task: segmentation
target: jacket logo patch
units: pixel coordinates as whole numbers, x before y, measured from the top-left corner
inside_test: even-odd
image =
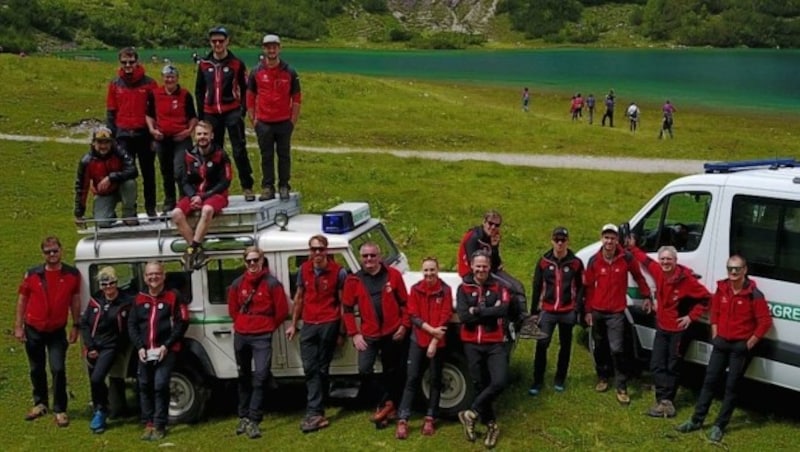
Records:
[[[145,303],[144,306],[145,309],[150,309],[151,306],[150,303]]]
[[[210,168],[213,167],[213,162],[210,161],[206,163],[206,166]]]
[[[99,312],[99,309],[98,308],[94,308],[92,311],[94,314],[95,312],[95,314]]]
[[[123,311],[121,314],[121,315],[123,318],[127,317],[127,313],[128,315],[127,311]]]
[[[392,289],[391,285],[388,285],[387,283],[385,290],[385,291],[387,294],[392,293]]]
[[[548,270],[553,271],[555,270],[555,266],[553,265],[549,265],[548,268]]]
[[[225,71],[226,73],[230,71],[231,70],[227,67],[225,67],[222,69],[224,73]]]
[[[435,303],[437,304],[441,304],[443,300],[442,298],[438,297],[435,299]]]
[[[565,273],[569,273],[570,271],[569,267],[564,267],[562,271]]]
[[[164,303],[158,303],[157,308],[157,309],[162,310],[164,307]]]

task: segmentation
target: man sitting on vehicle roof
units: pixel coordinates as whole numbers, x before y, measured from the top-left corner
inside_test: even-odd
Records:
[[[186,271],[201,268],[207,260],[202,248],[202,243],[214,216],[228,205],[228,188],[232,179],[232,170],[229,157],[222,148],[213,143],[213,126],[205,121],[199,121],[194,129],[195,147],[185,153],[185,164],[181,182],[185,196],[181,198],[171,214],[171,218],[182,237],[190,244],[181,259]],[[193,232],[187,220],[187,214],[200,210],[200,217]]]

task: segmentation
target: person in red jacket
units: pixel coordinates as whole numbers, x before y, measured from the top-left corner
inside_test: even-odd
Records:
[[[272,334],[283,323],[288,313],[288,304],[286,294],[282,285],[265,267],[263,250],[252,246],[243,251],[247,271],[233,282],[228,291],[228,311],[233,321],[235,358],[238,368],[238,410],[239,422],[235,431],[238,436],[245,433],[252,439],[261,437],[260,423],[263,417],[262,407],[265,382],[269,376],[272,356]]]
[[[535,268],[533,278],[531,316],[538,316],[538,322],[543,337],[537,340],[534,362],[533,381],[528,393],[533,396],[538,395],[542,388],[547,361],[547,352],[557,325],[559,336],[559,350],[557,368],[554,378],[554,390],[563,393],[570,360],[572,337],[572,332],[579,314],[584,310],[583,263],[569,248],[569,232],[565,227],[559,226],[554,229],[551,235],[552,248],[540,258]]]
[[[453,313],[452,289],[438,277],[439,263],[435,257],[426,257],[422,263],[423,280],[413,285],[410,290],[408,308],[409,317],[413,328],[412,343],[409,348],[406,384],[398,412],[398,422],[395,435],[397,439],[406,439],[408,435],[408,422],[411,412],[411,408],[427,359],[430,370],[430,396],[422,431],[423,435],[429,436],[435,434],[435,421],[438,415],[444,358],[445,337],[448,323]]]
[[[128,226],[134,226],[139,224],[136,211],[137,190],[136,179],[138,175],[134,161],[126,151],[115,147],[111,130],[105,127],[98,127],[93,133],[90,151],[82,157],[78,165],[75,183],[75,202],[74,213],[76,226],[82,227],[85,223],[86,200],[90,192],[94,194],[93,209],[93,216],[97,226],[103,228],[111,227],[116,216],[116,205],[121,202],[123,222]]]
[[[53,379],[53,408],[56,423],[60,428],[70,425],[67,413],[66,369],[65,364],[68,343],[74,343],[78,338],[80,314],[80,297],[81,277],[79,271],[73,267],[62,262],[62,247],[58,237],[50,236],[41,241],[41,249],[45,260],[44,264],[31,268],[26,272],[18,291],[19,295],[17,302],[14,335],[16,339],[24,344],[30,367],[30,377],[33,388],[33,397],[34,405],[25,416],[25,420],[33,420],[45,415],[48,409],[48,387],[46,365],[48,361]],[[68,336],[64,330],[70,313],[73,323]]]
[[[158,87],[156,81],[146,75],[144,67],[140,65],[138,52],[133,47],[127,47],[120,50],[118,54],[120,65],[116,77],[109,83],[106,102],[107,113],[106,118],[106,125],[114,133],[117,146],[138,161],[143,183],[145,210],[151,219],[157,217],[156,206],[155,155],[151,147],[151,141],[146,120],[148,93]]]
[[[175,207],[177,199],[176,194],[176,182],[180,191],[180,181],[184,168],[184,153],[192,148],[192,133],[198,120],[192,95],[185,89],[180,86],[178,68],[168,63],[161,69],[163,85],[150,92],[148,96],[148,109],[146,119],[149,131],[153,138],[153,146],[158,157],[162,177],[164,196],[163,214],[168,215]]]
[[[265,58],[251,73],[248,80],[247,107],[258,138],[258,142],[261,154],[262,178],[262,193],[259,200],[266,200],[275,198],[275,180],[274,155],[278,155],[278,191],[281,200],[288,200],[290,191],[291,161],[291,136],[299,118],[301,103],[301,88],[297,72],[284,61],[280,60],[280,37],[273,34],[268,34],[261,40]]]
[[[139,389],[141,420],[146,427],[140,439],[147,441],[159,441],[165,437],[170,399],[170,377],[182,344],[182,340],[189,324],[188,302],[177,290],[165,289],[165,273],[163,263],[152,261],[145,265],[145,289],[136,295],[133,306],[128,317],[128,331],[133,347],[137,352],[139,361],[137,374]]]
[[[655,387],[655,404],[647,411],[651,417],[674,417],[676,413],[674,402],[678,387],[679,372],[683,353],[688,343],[685,334],[691,323],[697,321],[706,311],[711,294],[694,275],[691,269],[678,264],[678,256],[676,248],[669,246],[663,246],[657,251],[658,262],[651,259],[635,245],[635,238],[631,237],[627,245],[634,256],[645,268],[655,280],[656,288],[655,304],[656,322],[656,330],[651,357],[650,367]],[[646,313],[652,309],[648,299],[643,307]]]
[[[707,415],[716,389],[723,383],[725,389],[721,408],[715,421],[708,433],[708,439],[714,442],[720,442],[733,413],[738,395],[738,389],[753,354],[753,349],[772,327],[772,319],[766,299],[753,280],[747,277],[747,263],[743,257],[735,255],[729,258],[726,266],[729,278],[717,282],[717,287],[711,301],[710,317],[712,342],[713,347],[701,392],[696,404],[694,413],[690,419],[676,427],[679,432],[686,433],[700,429]]]
[[[255,201],[255,196],[252,190],[254,184],[253,173],[246,147],[244,120],[246,113],[246,106],[245,102],[247,86],[245,63],[231,52],[228,47],[230,43],[229,31],[225,27],[217,26],[209,30],[208,37],[212,50],[197,63],[197,75],[195,89],[196,94],[198,119],[207,121],[213,125],[214,141],[218,147],[223,147],[226,129],[230,138],[232,153],[237,169],[239,179],[246,201]]]
[[[599,392],[605,392],[608,388],[608,381],[613,369],[616,389],[616,398],[620,404],[627,405],[631,402],[627,390],[628,364],[624,351],[625,311],[627,307],[628,273],[632,275],[645,299],[651,299],[651,292],[638,264],[632,255],[619,245],[618,228],[613,224],[606,224],[601,230],[602,245],[600,250],[589,259],[584,274],[584,282],[586,302],[585,323],[592,328],[593,337],[595,341],[594,357],[598,381],[594,389]]]
[[[301,431],[308,433],[327,427],[330,422],[325,418],[323,402],[328,384],[328,372],[339,337],[341,322],[341,309],[342,291],[347,274],[345,269],[338,265],[328,253],[328,239],[322,235],[314,235],[308,240],[310,259],[302,263],[298,272],[291,324],[286,330],[286,336],[290,341],[300,331],[300,347],[307,393],[306,415],[301,424]],[[298,329],[298,321],[302,318],[304,328]]]
[[[358,352],[358,368],[364,397],[370,402],[377,404],[377,409],[371,419],[379,428],[387,426],[389,420],[394,418],[402,389],[403,377],[402,367],[405,362],[405,341],[407,330],[410,326],[407,310],[407,289],[399,271],[382,263],[380,246],[371,242],[366,242],[360,248],[361,263],[362,269],[356,273],[348,276],[345,282],[342,301],[344,321],[347,333]],[[383,371],[379,379],[374,374],[374,363],[380,353]],[[356,322],[355,312],[357,307],[362,322]]]
[[[491,273],[491,256],[487,251],[477,250],[471,257],[472,272],[465,276],[457,292],[456,310],[461,323],[460,336],[468,364],[470,376],[477,394],[469,409],[459,412],[458,416],[463,428],[466,439],[471,442],[476,441],[475,424],[479,418],[487,427],[484,445],[488,448],[493,448],[496,444],[499,432],[493,405],[507,384],[509,364],[505,345],[505,325],[510,302],[510,295],[507,286],[496,279]]]

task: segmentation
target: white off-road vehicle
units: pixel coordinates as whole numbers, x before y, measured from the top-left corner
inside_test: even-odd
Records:
[[[350,273],[360,269],[358,254],[360,245],[368,241],[380,244],[385,263],[401,271],[408,287],[422,278],[420,273],[410,272],[406,257],[397,247],[383,224],[370,215],[369,205],[365,203],[344,203],[320,214],[302,214],[299,194],[293,192],[288,201],[245,202],[242,196],[231,196],[229,205],[213,222],[204,244],[210,262],[204,267],[187,274],[183,269],[179,260],[187,245],[169,221],[143,221],[137,226],[118,225],[102,229],[91,227],[80,232],[85,235],[76,245],[75,262],[84,277],[82,297],[84,308],[90,295],[98,290],[95,275],[103,266],[113,266],[118,274],[120,289],[124,292],[134,294],[144,289],[144,267],[146,262],[156,260],[165,264],[167,287],[179,290],[189,299],[190,323],[171,381],[170,422],[191,422],[203,417],[213,384],[219,380],[234,380],[238,375],[234,357],[232,321],[228,314],[226,295],[230,283],[244,272],[243,249],[254,244],[265,251],[271,273],[283,283],[290,303],[296,291],[296,278],[300,264],[308,258],[308,240],[313,235],[323,233],[328,238],[330,253],[339,264]],[[444,368],[441,408],[443,415],[453,415],[471,403],[473,389],[469,382],[466,363],[458,337],[458,327],[448,328],[448,358]],[[289,318],[273,336],[272,373],[278,383],[287,379],[302,380],[303,370],[298,340],[288,341],[284,334]],[[350,388],[339,392],[354,395],[353,385],[357,385],[357,352],[348,340],[336,350],[330,370],[332,383],[338,388]],[[137,363],[132,353],[125,377],[135,379]],[[455,290],[460,280],[456,274],[441,274]],[[427,374],[422,383],[422,394],[427,398],[430,392]]]

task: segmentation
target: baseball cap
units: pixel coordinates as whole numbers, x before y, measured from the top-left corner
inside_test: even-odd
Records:
[[[228,31],[225,27],[221,26],[215,26],[209,30],[208,35],[210,38],[212,35],[219,34],[225,36],[226,38],[230,35]]]
[[[608,232],[612,232],[616,234],[620,233],[619,232],[618,227],[615,225],[611,223],[604,225],[602,229],[601,230],[601,234]]]
[[[278,35],[274,34],[268,34],[264,36],[262,40],[262,44],[269,44],[271,43],[280,44],[280,39]]]
[[[92,141],[113,141],[113,135],[112,131],[108,128],[104,126],[101,126],[94,129],[92,136]]]
[[[174,66],[170,64],[167,64],[162,68],[161,73],[163,75],[172,75],[177,76],[180,74],[179,73],[178,69]]]
[[[560,226],[558,227],[557,227],[553,230],[552,235],[554,237],[559,236],[568,237],[569,235],[567,228],[563,227],[564,226]]]

